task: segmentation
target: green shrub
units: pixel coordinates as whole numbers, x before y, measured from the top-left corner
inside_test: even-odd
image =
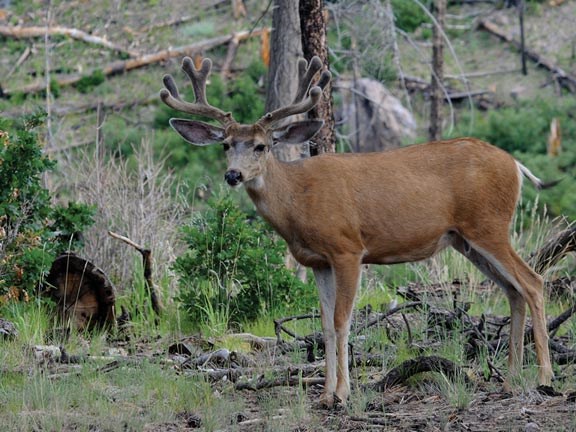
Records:
[[[256,319],[264,312],[289,310],[308,307],[312,304],[316,305],[315,289],[310,285],[299,282],[284,265],[285,243],[275,235],[271,231],[259,218],[250,218],[235,205],[230,197],[224,196],[210,201],[208,210],[204,216],[196,215],[188,226],[184,227],[182,231],[188,250],[176,260],[174,267],[179,277],[180,291],[180,299],[195,324],[203,324],[211,319],[209,315],[223,317],[228,324],[246,322]]]
[[[79,92],[84,94],[88,93],[92,91],[94,87],[96,87],[101,84],[105,81],[105,73],[101,70],[94,70],[91,75],[82,77],[75,85],[75,86]]]
[[[71,203],[66,207],[53,205],[48,190],[42,186],[42,175],[55,166],[43,153],[34,130],[43,122],[43,115],[34,115],[24,120],[23,124],[19,126],[0,120],[0,294],[4,295],[9,292],[14,296],[26,297],[33,292],[49,268],[56,255],[71,247],[79,246],[76,235],[92,223],[92,209],[82,204]]]
[[[407,32],[412,32],[418,28],[423,23],[429,21],[429,17],[422,9],[419,4],[412,0],[392,0],[392,7],[395,19],[395,23],[398,28]],[[431,1],[422,0],[421,3],[428,7],[430,2]]]

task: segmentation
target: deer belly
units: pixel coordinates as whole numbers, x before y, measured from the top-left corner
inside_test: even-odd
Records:
[[[420,261],[431,257],[453,243],[455,233],[450,231],[438,237],[423,239],[414,238],[403,242],[388,242],[384,241],[382,245],[377,245],[368,248],[362,262],[366,264],[393,264]]]

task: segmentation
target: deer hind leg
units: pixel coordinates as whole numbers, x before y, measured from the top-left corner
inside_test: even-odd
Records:
[[[522,367],[523,361],[524,331],[526,311],[526,302],[522,296],[506,278],[482,255],[474,249],[463,238],[459,238],[453,243],[453,247],[461,253],[467,258],[485,275],[502,288],[509,300],[511,315],[511,322],[509,358],[509,371],[511,375],[516,375]]]
[[[464,239],[456,240],[453,246],[468,258],[485,274],[504,289],[510,302],[511,316],[511,324],[509,366],[511,375],[516,374],[522,366],[525,316],[526,302],[530,308],[532,319],[535,345],[539,370],[539,381],[541,385],[549,385],[553,376],[550,359],[544,304],[543,283],[542,278],[531,269],[516,253],[510,245],[506,236],[504,242],[501,238],[492,242],[487,239],[472,244]]]
[[[332,268],[328,267],[327,268],[313,269],[314,274],[319,294],[321,314],[321,319],[325,349],[325,360],[326,366],[324,391],[320,398],[320,403],[328,407],[332,407],[334,403],[334,395],[336,391],[337,377],[337,370],[336,366],[337,362],[336,349],[336,333],[334,323],[334,315],[336,300],[336,288]]]

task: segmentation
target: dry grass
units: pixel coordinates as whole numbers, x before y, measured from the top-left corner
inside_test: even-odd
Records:
[[[152,250],[155,268],[161,271],[155,277],[163,277],[169,270],[169,265],[180,252],[182,248],[178,241],[178,231],[186,214],[187,204],[179,198],[178,185],[173,175],[164,167],[162,162],[154,159],[149,141],[144,139],[141,144],[133,146],[133,155],[127,162],[106,153],[99,156],[89,150],[83,151],[60,164],[60,172],[70,174],[59,180],[58,189],[64,191],[78,201],[96,206],[95,225],[85,233],[85,246],[83,254],[104,270],[120,288],[130,286],[133,280],[136,260],[140,258],[140,254],[125,244],[110,237],[107,231],[112,231],[128,237],[137,243]],[[173,283],[169,282],[168,286],[173,289]]]

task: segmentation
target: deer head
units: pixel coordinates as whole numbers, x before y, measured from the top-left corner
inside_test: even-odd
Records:
[[[313,84],[314,78],[323,66],[319,57],[313,57],[309,64],[302,58],[298,64],[298,90],[292,104],[267,113],[255,123],[247,125],[238,123],[231,114],[209,105],[206,99],[206,81],[212,66],[211,59],[204,59],[199,70],[195,68],[191,59],[186,56],[183,61],[182,68],[191,81],[195,96],[195,103],[182,101],[172,75],[165,75],[163,79],[165,89],[161,90],[160,97],[167,105],[181,112],[202,116],[217,121],[221,126],[214,125],[199,121],[175,118],[170,120],[170,125],[187,141],[195,145],[200,146],[222,143],[228,160],[228,168],[225,174],[225,180],[231,186],[236,186],[244,182],[250,182],[261,174],[265,168],[267,160],[272,157],[269,149],[278,142],[289,143],[299,143],[307,141],[313,137],[323,125],[322,120],[308,120],[293,122],[279,127],[281,121],[297,114],[305,113],[314,107],[320,99],[323,90],[330,80],[331,74],[326,70],[322,71],[317,82]]]

